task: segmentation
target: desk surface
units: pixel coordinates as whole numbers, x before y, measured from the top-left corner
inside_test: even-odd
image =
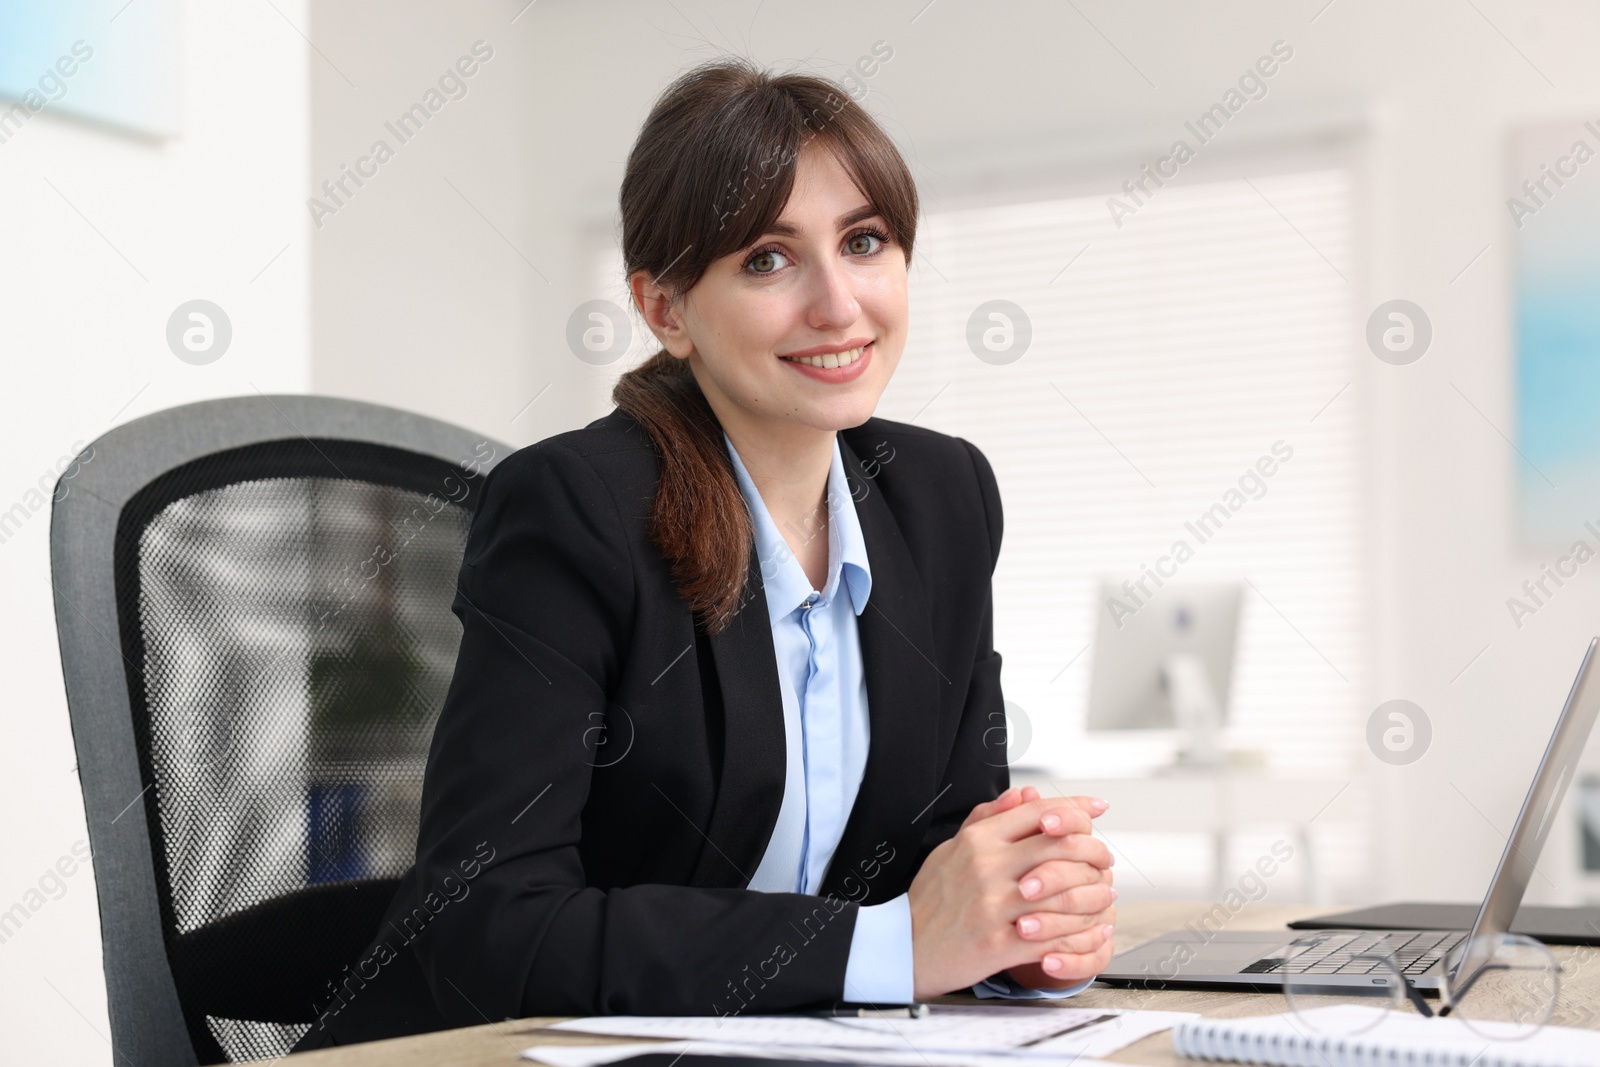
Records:
[[[542,1043],[608,1043],[603,1039],[539,1031],[559,1018],[531,1018],[471,1028],[301,1054],[293,1062],[309,1067],[505,1067],[531,1062],[518,1059],[521,1049]],[[1286,1010],[1283,996],[1209,991],[1151,991],[1095,987],[1059,1003],[1064,1006],[1193,1011],[1217,1018],[1267,1014]],[[1554,947],[1553,951],[1563,967],[1560,998],[1553,1023],[1600,1030],[1600,948]],[[1129,947],[1175,928],[1207,911],[1210,903],[1143,903],[1118,907],[1118,942]],[[1170,1031],[1141,1040],[1109,1058],[1114,1061],[1160,1067],[1197,1062],[1178,1058],[1172,1051]],[[1279,929],[1290,920],[1328,910],[1322,908],[1249,905],[1234,918],[1231,929]],[[940,997],[936,1003],[976,1003],[970,995]]]

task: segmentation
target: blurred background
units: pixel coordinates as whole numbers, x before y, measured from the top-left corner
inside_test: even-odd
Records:
[[[0,341],[6,385],[0,431],[0,586],[8,729],[0,753],[0,1019],[8,1046],[49,1051],[63,1062],[110,1063],[93,870],[46,878],[87,839],[56,641],[48,561],[49,493],[76,453],[116,424],[203,397],[312,392],[392,404],[520,446],[600,418],[617,375],[649,353],[621,277],[615,197],[632,139],[659,91],[687,66],[726,54],[833,77],[891,132],[916,177],[924,210],[912,272],[912,337],[877,414],[968,438],[986,452],[1000,481],[1007,529],[994,592],[1014,777],[1112,800],[1104,821],[1125,899],[1221,896],[1281,841],[1294,855],[1252,898],[1337,904],[1480,897],[1600,613],[1600,291],[1600,73],[1591,59],[1600,10],[1578,2],[1307,0],[1285,3],[819,2],[468,0],[443,5],[342,0],[0,2]],[[1172,680],[1167,624],[1200,628],[1218,717],[1217,763],[1175,763],[1195,732],[1091,697]],[[1568,795],[1528,896],[1544,903],[1600,902],[1600,842],[1583,820],[1600,790],[1581,780]],[[1109,652],[1128,616],[1144,625],[1135,651]],[[199,353],[181,337],[194,321],[208,333]]]

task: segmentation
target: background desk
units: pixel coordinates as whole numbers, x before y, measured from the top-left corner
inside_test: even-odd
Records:
[[[603,1039],[538,1032],[558,1018],[533,1018],[303,1054],[288,1059],[307,1067],[514,1067],[521,1049],[543,1043],[608,1043]],[[1282,995],[1197,991],[1149,991],[1093,987],[1075,997],[1054,1003],[1072,1007],[1131,1008],[1194,1011],[1217,1018],[1266,1014],[1286,1010]],[[1555,1024],[1600,1029],[1600,948],[1553,947],[1564,970]],[[1207,903],[1142,903],[1119,908],[1118,942],[1129,947],[1195,919],[1211,908]],[[1201,1062],[1181,1059],[1172,1052],[1170,1031],[1144,1039],[1109,1058],[1116,1061],[1160,1067]],[[1296,918],[1317,913],[1321,908],[1248,906],[1235,917],[1229,929],[1275,929]],[[938,998],[940,1003],[974,1003],[976,998],[967,995]]]
[[[1351,785],[1350,779],[1297,776],[1244,768],[1194,769],[1166,774],[1142,773],[1119,777],[1068,776],[1020,767],[1011,770],[1012,786],[1034,785],[1045,797],[1064,793],[1104,797],[1112,807],[1096,821],[1098,831],[1115,852],[1121,850],[1116,836],[1125,831],[1183,832],[1205,834],[1211,842],[1211,897],[1222,900],[1233,882],[1246,867],[1228,859],[1230,834],[1273,824],[1290,828],[1308,899],[1314,904],[1329,903],[1334,899],[1325,866],[1315,850],[1311,824]]]

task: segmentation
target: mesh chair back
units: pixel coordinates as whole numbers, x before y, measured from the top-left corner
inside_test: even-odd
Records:
[[[92,444],[62,478],[52,524],[52,556],[67,689],[95,856],[113,1037],[119,1063],[213,1063],[280,1056],[309,1028],[333,981],[374,935],[398,878],[414,859],[422,777],[432,730],[453,670],[461,628],[450,610],[468,529],[486,472],[508,448],[451,426],[369,405],[309,397],[257,397],[189,405],[130,423]]]

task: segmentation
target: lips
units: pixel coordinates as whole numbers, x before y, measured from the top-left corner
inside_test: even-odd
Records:
[[[862,346],[842,352],[815,356],[799,356],[779,357],[787,361],[801,363],[810,366],[829,369],[850,365],[862,357],[867,346]]]
[[[799,372],[818,381],[834,384],[839,384],[851,381],[862,375],[871,362],[875,343],[870,341],[863,346],[842,352],[808,356],[778,357]]]

